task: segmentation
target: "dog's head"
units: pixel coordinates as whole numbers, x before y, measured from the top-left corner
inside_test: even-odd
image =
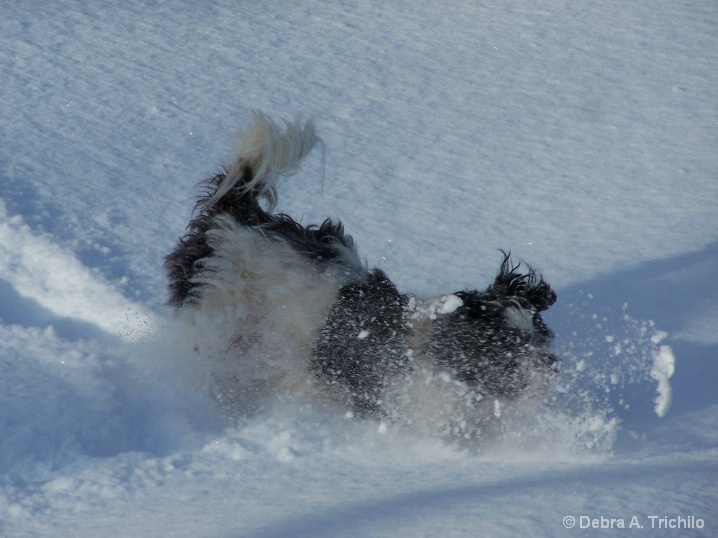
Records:
[[[430,340],[426,346],[437,362],[452,375],[474,388],[485,397],[515,397],[538,376],[546,377],[557,369],[557,358],[549,351],[553,335],[539,314],[556,302],[556,295],[542,278],[529,267],[525,273],[520,271],[520,265],[514,265],[506,253],[501,268],[494,282],[484,291],[463,291],[453,294],[461,300],[461,305],[448,313],[438,316],[432,325]]]

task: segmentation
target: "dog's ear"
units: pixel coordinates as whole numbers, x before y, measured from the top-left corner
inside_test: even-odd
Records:
[[[539,312],[546,310],[555,303],[557,299],[557,295],[543,279],[539,277],[538,281],[527,289],[526,295],[529,300]]]
[[[520,272],[521,264],[512,263],[510,254],[502,251],[504,256],[499,272],[494,282],[487,289],[485,293],[487,297],[496,300],[511,298],[521,301],[522,298],[527,301],[539,312],[546,310],[556,302],[557,296],[544,279],[532,267],[527,266],[526,272]]]

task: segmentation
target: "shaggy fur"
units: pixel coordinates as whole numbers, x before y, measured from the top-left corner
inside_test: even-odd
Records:
[[[531,268],[524,271],[505,254],[495,281],[483,291],[465,290],[427,301],[400,292],[380,269],[369,269],[362,263],[350,235],[346,234],[341,223],[328,219],[320,225],[304,226],[288,215],[275,213],[278,180],[297,169],[300,161],[320,142],[311,122],[277,123],[257,113],[233,164],[205,182],[205,194],[199,200],[186,232],[165,262],[169,280],[170,304],[196,328],[200,347],[220,357],[228,372],[218,374],[223,394],[235,394],[231,401],[243,402],[242,390],[266,390],[270,384],[298,385],[310,378],[311,391],[342,402],[358,417],[391,417],[400,405],[423,409],[423,386],[438,378],[443,382],[432,386],[433,394],[448,386],[469,408],[486,399],[513,399],[542,388],[558,364],[549,347],[553,336],[539,314],[554,303],[557,297],[546,282]]]

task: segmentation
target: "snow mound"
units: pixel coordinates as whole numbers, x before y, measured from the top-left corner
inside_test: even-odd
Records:
[[[32,301],[58,319],[64,318],[91,324],[111,334],[120,335],[128,339],[137,338],[151,328],[153,316],[143,306],[130,302],[110,283],[104,281],[100,273],[87,268],[74,256],[54,243],[48,238],[33,232],[24,222],[22,216],[8,216],[4,203],[0,199],[0,276],[19,294],[19,298]],[[18,310],[17,306],[6,300],[0,309],[0,320]]]

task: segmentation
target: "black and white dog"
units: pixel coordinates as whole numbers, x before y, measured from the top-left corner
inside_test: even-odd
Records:
[[[366,268],[340,222],[327,219],[320,225],[304,226],[287,215],[274,213],[279,178],[296,170],[299,163],[320,141],[311,122],[287,122],[282,126],[257,112],[233,163],[205,182],[206,193],[198,202],[187,230],[165,262],[169,281],[170,303],[196,330],[197,348],[216,357],[222,399],[243,402],[242,392],[266,390],[277,385],[311,387],[311,392],[342,401],[355,416],[386,418],[403,412],[405,419],[433,407],[447,405],[471,408],[483,402],[497,402],[539,391],[557,368],[557,358],[549,351],[553,335],[538,314],[555,303],[556,294],[530,267],[525,273],[505,254],[495,281],[485,291],[465,290],[427,301],[399,292],[382,270]]]

